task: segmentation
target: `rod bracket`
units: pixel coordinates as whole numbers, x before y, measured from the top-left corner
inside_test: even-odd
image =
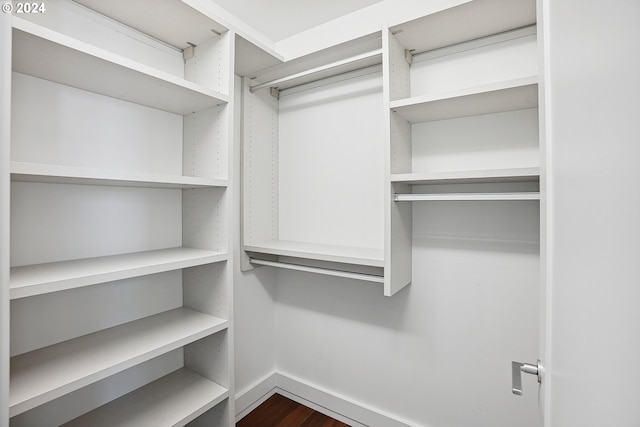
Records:
[[[279,99],[280,93],[280,92],[279,88],[275,87],[271,87],[270,90],[270,95],[278,99]]]
[[[190,59],[194,57],[194,49],[196,46],[195,44],[188,42],[187,42],[189,46],[184,49],[183,48],[182,54],[183,52],[183,58],[185,62]]]
[[[413,60],[413,51],[415,50],[405,49],[404,51],[404,55],[406,62],[410,65],[412,64]]]

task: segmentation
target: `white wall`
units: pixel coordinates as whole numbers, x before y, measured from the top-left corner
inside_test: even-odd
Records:
[[[379,286],[367,283],[285,271],[278,271],[276,297],[276,361],[277,371],[419,426],[441,427],[466,426],[539,427],[535,378],[524,378],[525,395],[519,398],[511,394],[511,360],[535,360],[537,355],[539,257],[538,252],[538,202],[442,202],[415,204],[413,231],[413,284],[392,298],[384,297]]]
[[[605,426],[628,427],[640,425],[640,371],[634,368],[640,359],[640,219],[640,54],[640,4],[637,0],[589,1],[570,0],[561,2],[545,1],[546,36],[549,47],[548,75],[550,160],[549,169],[553,204],[550,208],[551,242],[550,307],[551,331],[548,340],[547,370],[550,387],[547,427]]]

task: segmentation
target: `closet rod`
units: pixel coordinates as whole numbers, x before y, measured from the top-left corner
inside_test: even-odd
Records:
[[[251,93],[257,90],[267,87],[273,87],[274,85],[310,75],[355,62],[377,56],[382,54],[382,48],[358,55],[338,61],[320,66],[312,69],[276,79],[253,86],[249,88]]]
[[[252,258],[250,258],[250,263],[260,265],[289,269],[299,271],[308,272],[333,276],[380,283],[384,283],[384,277],[370,274],[350,272],[318,267],[312,267],[288,263],[263,260]]]
[[[405,201],[497,201],[520,200],[540,200],[540,192],[514,192],[512,193],[453,193],[431,194],[402,194],[396,193],[394,196],[394,201],[398,202]]]

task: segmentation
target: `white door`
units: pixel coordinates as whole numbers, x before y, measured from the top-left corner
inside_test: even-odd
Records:
[[[546,96],[547,190],[546,295],[546,324],[542,358],[546,373],[542,388],[543,392],[545,427],[640,427],[640,13],[640,0],[543,0],[542,13],[546,51],[544,92]]]

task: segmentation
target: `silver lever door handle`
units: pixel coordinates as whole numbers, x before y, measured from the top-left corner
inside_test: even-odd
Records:
[[[522,384],[521,371],[529,374],[537,375],[539,384],[542,380],[542,369],[539,359],[536,365],[512,361],[512,393],[521,396],[523,393],[522,388]]]

